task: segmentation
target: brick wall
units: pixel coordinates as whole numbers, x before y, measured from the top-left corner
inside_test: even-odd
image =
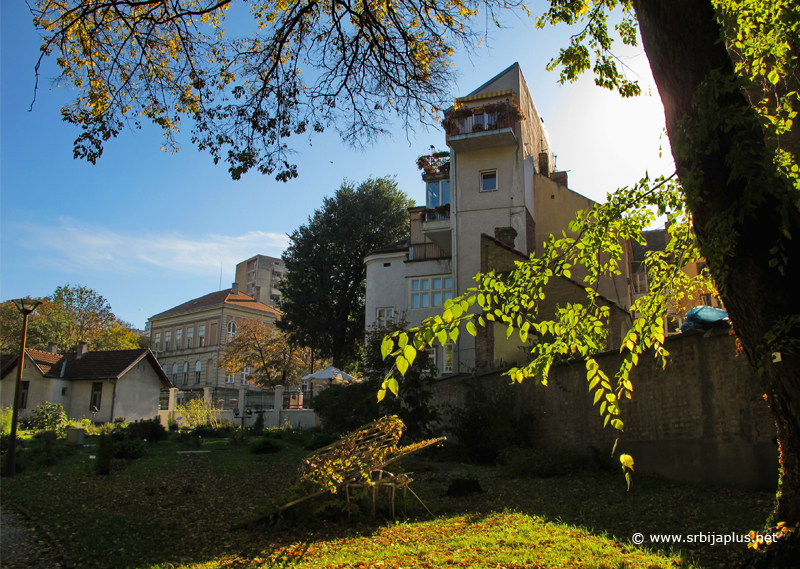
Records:
[[[519,385],[518,412],[535,418],[530,425],[532,439],[539,445],[585,451],[593,447],[609,454],[615,439],[619,436],[618,451],[634,456],[636,472],[653,473],[676,479],[751,489],[774,489],[777,484],[777,446],[775,442],[775,428],[758,379],[743,356],[737,358],[734,338],[725,331],[707,335],[695,333],[668,338],[666,344],[671,356],[665,370],[650,356],[643,357],[632,373],[633,400],[624,400],[621,406],[625,429],[624,433],[603,426],[598,407],[592,405],[582,363],[553,367],[547,387],[535,386],[532,381]],[[457,378],[439,381],[435,387],[435,402],[457,404],[462,400]],[[609,378],[619,369],[621,354],[610,351],[596,358]],[[485,381],[509,381],[496,372],[484,376]]]

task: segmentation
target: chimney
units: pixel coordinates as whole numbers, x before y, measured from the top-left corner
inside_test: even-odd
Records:
[[[517,235],[516,230],[512,227],[499,227],[495,229],[495,239],[508,246],[514,248],[515,239]]]
[[[87,347],[87,343],[83,341],[79,341],[76,350],[76,355],[77,359],[79,359],[83,357],[88,351]]]
[[[539,174],[549,177],[550,173],[549,162],[549,156],[547,152],[539,152]]]
[[[561,172],[553,172],[550,177],[554,181],[558,184],[564,186],[568,186],[568,174],[565,170]]]
[[[52,354],[57,354],[57,350],[58,344],[55,342],[49,342],[48,345],[48,352]]]
[[[235,282],[233,284],[232,282],[231,294],[236,295],[238,294],[238,284],[239,283]]]

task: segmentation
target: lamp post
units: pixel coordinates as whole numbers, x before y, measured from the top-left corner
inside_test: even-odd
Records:
[[[42,302],[38,300],[29,298],[12,300],[23,317],[23,325],[19,359],[18,362],[18,372],[15,387],[10,438],[10,444],[6,464],[6,472],[7,476],[14,476],[16,469],[16,437],[18,421],[20,399],[21,385],[23,370],[26,341],[28,317]]]

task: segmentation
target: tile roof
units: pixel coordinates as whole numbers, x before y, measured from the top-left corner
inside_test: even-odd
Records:
[[[278,317],[281,313],[273,307],[260,302],[241,292],[232,295],[232,289],[226,289],[226,290],[214,292],[186,302],[171,309],[155,315],[151,319],[167,317],[187,312],[209,307],[218,306],[223,304],[256,310],[262,312]]]
[[[161,380],[162,387],[171,387],[171,384],[150,349],[97,351],[88,352],[78,359],[75,354],[62,355],[31,349],[26,349],[26,354],[44,376],[61,378],[68,380],[84,380],[113,379],[121,377],[134,365],[142,359],[147,359]],[[10,359],[3,362],[2,374],[3,378],[16,366],[17,356],[15,355]],[[62,377],[62,367],[64,372]]]

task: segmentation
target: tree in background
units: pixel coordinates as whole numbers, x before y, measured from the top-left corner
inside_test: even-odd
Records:
[[[217,366],[231,375],[247,371],[249,379],[258,385],[269,387],[294,385],[298,383],[298,378],[309,371],[310,357],[310,350],[291,343],[287,334],[267,323],[251,319],[237,321],[237,333],[234,339],[224,345]]]
[[[57,343],[57,352],[63,354],[75,350],[79,342],[86,342],[90,350],[136,349],[142,347],[139,335],[127,324],[115,316],[108,301],[92,289],[81,285],[73,286],[67,284],[56,289],[53,295],[40,299],[43,303],[29,316],[27,342],[27,348],[46,350],[50,342]],[[19,349],[23,319],[11,300],[0,303],[0,342],[4,353],[16,353]]]
[[[341,369],[352,369],[360,364],[364,333],[365,280],[367,272],[362,259],[372,250],[407,237],[408,233],[408,215],[406,210],[410,203],[406,194],[398,189],[396,182],[389,177],[368,180],[358,185],[346,180],[331,198],[325,198],[323,206],[310,217],[308,222],[289,236],[291,242],[283,257],[287,274],[281,282],[282,297],[280,307],[284,315],[277,325],[289,334],[293,342],[313,349],[316,357],[333,359],[333,365]]]

